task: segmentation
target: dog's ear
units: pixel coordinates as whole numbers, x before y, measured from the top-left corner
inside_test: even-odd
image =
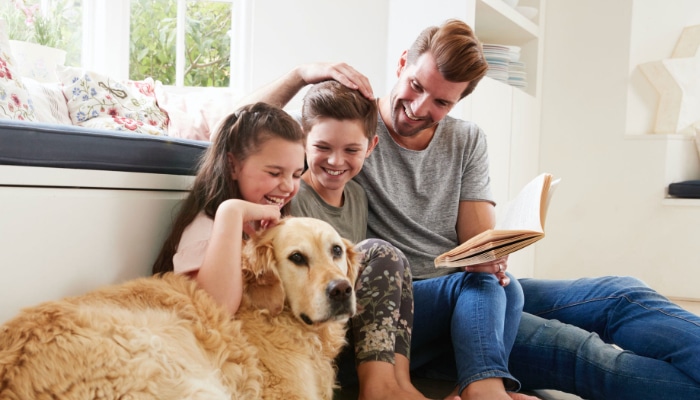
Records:
[[[260,238],[251,238],[246,245],[246,250],[244,255],[243,268],[244,297],[255,309],[266,309],[274,316],[280,313],[284,307],[285,297],[284,289],[280,278],[278,274],[276,261],[271,241]]]
[[[353,243],[346,239],[342,238],[346,248],[347,271],[348,269],[347,276],[354,288],[359,270],[359,261],[360,263],[359,255],[354,249],[355,247]]]

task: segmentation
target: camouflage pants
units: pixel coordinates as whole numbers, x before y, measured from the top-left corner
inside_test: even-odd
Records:
[[[395,352],[410,358],[410,347],[413,322],[413,304],[412,277],[408,261],[402,252],[387,242],[377,239],[367,239],[357,244],[355,248],[361,255],[361,264],[355,290],[357,298],[358,312],[350,321],[349,338],[354,347],[356,365],[368,361],[385,361],[393,364]]]

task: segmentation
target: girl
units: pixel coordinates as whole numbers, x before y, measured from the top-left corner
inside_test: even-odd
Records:
[[[366,98],[356,90],[349,89],[335,81],[325,81],[310,88],[303,100],[301,123],[307,135],[306,157],[308,169],[303,175],[299,194],[291,201],[291,215],[313,217],[327,221],[344,237],[358,244],[355,249],[364,254],[360,274],[355,288],[358,302],[358,313],[351,319],[348,335],[351,344],[339,358],[339,377],[341,384],[359,380],[359,399],[426,399],[411,383],[409,372],[410,345],[413,316],[412,276],[408,262],[402,252],[387,242],[377,239],[365,239],[367,222],[367,197],[361,186],[352,179],[361,169],[365,160],[371,153],[378,141],[376,134],[378,112],[376,103]]]
[[[257,103],[242,107],[223,121],[202,159],[191,191],[180,211],[153,267],[153,274],[171,271],[188,274],[219,303],[233,315],[238,310],[242,295],[241,252],[244,233],[253,233],[255,229],[275,224],[286,211],[289,202],[299,189],[300,178],[304,168],[304,156],[305,136],[297,122],[284,111],[264,103]]]

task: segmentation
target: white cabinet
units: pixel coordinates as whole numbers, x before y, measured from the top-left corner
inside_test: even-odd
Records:
[[[515,7],[522,7],[536,10],[536,14],[531,20],[519,12],[516,8],[512,7],[503,0],[475,0],[475,13],[474,30],[482,43],[515,46],[521,47],[520,61],[524,62],[528,85],[525,91],[535,97],[539,96],[541,84],[542,39],[544,15],[544,0],[518,0]]]
[[[150,274],[151,267],[166,237],[177,207],[187,195],[194,177],[138,173],[16,166],[1,165],[0,171],[0,263],[4,268],[0,288],[2,299],[0,310],[0,324],[14,315],[19,309],[45,301],[81,294],[94,288]]]
[[[528,87],[524,90],[487,77],[482,80],[464,106],[464,116],[477,123],[485,132],[488,140],[491,178],[494,196],[498,204],[497,213],[521,190],[524,185],[541,172],[550,172],[539,170],[540,108],[542,58],[543,41],[544,0],[519,0],[518,6],[535,7],[539,12],[531,21],[502,0],[476,0],[474,29],[481,42],[521,47],[520,60],[526,64]],[[537,244],[512,255],[509,259],[509,270],[519,277],[530,277],[534,275],[535,253]]]
[[[539,170],[539,104],[535,98],[521,90],[489,78],[483,78],[470,98],[467,108],[470,115],[469,119],[477,123],[486,133],[489,150],[490,174],[494,197],[497,203],[497,215],[504,207],[522,188],[526,184],[541,172],[549,172]],[[509,270],[519,277],[532,277],[534,272],[534,250],[536,244],[512,255],[509,259]]]

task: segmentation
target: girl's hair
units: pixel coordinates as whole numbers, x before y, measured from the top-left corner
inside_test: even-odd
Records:
[[[468,25],[459,20],[451,19],[439,26],[429,27],[422,31],[407,52],[407,64],[411,65],[415,64],[420,56],[428,52],[435,58],[437,68],[445,79],[452,82],[470,82],[460,98],[463,98],[472,92],[480,80],[487,73],[488,65],[483,54],[482,45]]]
[[[251,155],[256,153],[267,140],[278,138],[305,145],[305,136],[298,123],[287,112],[266,103],[256,103],[242,107],[222,120],[210,146],[199,161],[198,172],[191,191],[179,210],[178,215],[155,263],[152,270],[153,274],[173,271],[173,257],[185,228],[193,221],[201,210],[213,219],[220,204],[229,199],[240,199],[241,195],[238,182],[232,179],[232,172],[228,157],[230,153],[237,162],[243,162]],[[287,205],[282,210],[283,215],[288,214]]]
[[[301,124],[306,133],[323,118],[330,118],[341,121],[346,120],[356,120],[361,122],[367,138],[371,140],[376,134],[378,115],[378,110],[376,102],[365,97],[357,90],[351,89],[333,80],[329,80],[314,85],[309,89],[303,99]]]

